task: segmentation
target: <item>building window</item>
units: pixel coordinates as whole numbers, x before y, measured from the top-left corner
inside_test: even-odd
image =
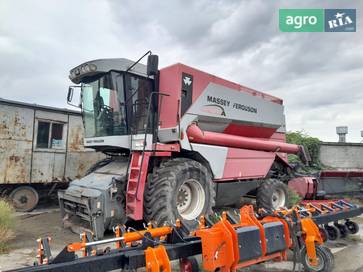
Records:
[[[63,148],[63,124],[59,123],[44,121],[38,121],[37,143],[37,145],[36,143],[37,148],[50,148],[59,149]]]

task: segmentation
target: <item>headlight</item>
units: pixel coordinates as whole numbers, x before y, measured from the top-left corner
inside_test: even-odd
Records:
[[[87,63],[82,65],[81,65],[75,68],[70,71],[70,75],[69,77],[71,80],[83,74],[85,74],[97,71],[97,66],[95,64],[91,63]]]

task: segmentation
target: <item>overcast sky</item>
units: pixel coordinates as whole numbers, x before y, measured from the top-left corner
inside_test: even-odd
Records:
[[[149,49],[160,56],[160,66],[181,62],[247,86],[283,98],[288,130],[302,130],[325,141],[336,141],[335,127],[339,125],[349,125],[348,141],[361,142],[360,132],[363,128],[363,66],[362,1],[307,1],[273,1],[269,0],[235,1],[109,1],[102,0],[67,1],[30,1],[0,0],[0,97],[46,105],[65,107],[67,88],[71,83],[68,79],[69,70],[82,62],[97,58],[120,57],[136,59]],[[278,27],[278,8],[357,8],[357,33],[281,33]]]

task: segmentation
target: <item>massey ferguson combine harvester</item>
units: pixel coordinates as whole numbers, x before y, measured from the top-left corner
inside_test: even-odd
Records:
[[[290,167],[287,160],[287,153],[297,154],[306,161],[307,157],[302,146],[285,143],[285,123],[283,103],[280,99],[223,79],[179,63],[159,70],[158,57],[149,53],[147,66],[138,63],[142,58],[135,62],[125,59],[100,59],[81,64],[70,71],[70,80],[81,87],[81,105],[85,130],[84,146],[106,153],[110,157],[94,166],[86,177],[72,182],[67,190],[59,192],[59,200],[64,221],[72,220],[88,223],[98,239],[103,237],[104,231],[128,220],[139,220],[154,221],[159,225],[181,218],[186,225],[195,224],[195,219],[212,211],[212,207],[222,207],[237,204],[243,195],[256,195],[257,207],[269,209],[284,206],[287,202],[287,183],[290,178]],[[74,87],[69,87],[68,102],[72,101]]]

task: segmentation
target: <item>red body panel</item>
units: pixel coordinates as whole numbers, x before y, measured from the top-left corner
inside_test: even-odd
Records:
[[[251,137],[258,138],[269,138],[275,133],[276,129],[273,128],[259,127],[245,125],[241,125],[233,124],[234,123],[230,124],[224,129],[223,133],[239,136]]]
[[[210,83],[218,84],[240,92],[244,92],[254,96],[261,97],[261,98],[275,103],[282,104],[282,100],[278,98],[246,87],[215,76],[185,65],[178,63],[160,70],[160,75],[159,88],[161,93],[169,94],[170,96],[162,98],[162,104],[160,114],[161,128],[173,127],[177,126],[177,108],[180,116],[180,111],[179,102],[181,98],[181,78],[183,72],[193,76],[193,92],[192,103],[198,98]]]
[[[298,177],[293,179],[289,181],[288,185],[291,189],[295,191],[303,198],[311,199],[312,198],[316,195],[317,189],[317,182],[316,178],[307,176],[303,176],[305,177]]]
[[[223,180],[241,179],[264,178],[267,174],[270,169],[273,162],[275,158],[275,153],[259,151],[244,149],[232,148],[228,148],[227,158],[225,162],[223,177]]]
[[[358,177],[363,177],[363,171],[361,170],[324,170],[320,172],[320,177]]]

